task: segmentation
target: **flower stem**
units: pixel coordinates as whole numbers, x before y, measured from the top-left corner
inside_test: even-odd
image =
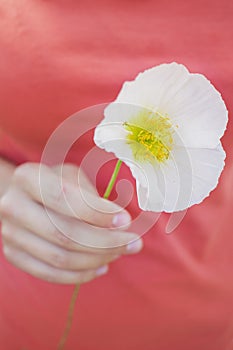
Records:
[[[63,350],[69,334],[72,325],[74,310],[80,287],[80,285],[76,284],[73,291],[69,306],[67,320],[65,328],[63,333],[58,344],[57,350]],[[118,160],[110,180],[103,196],[103,198],[107,199],[110,195],[117,178],[122,162],[121,160]]]
[[[69,307],[67,320],[65,328],[62,336],[60,340],[58,345],[57,350],[63,350],[71,328],[72,324],[73,316],[75,305],[79,290],[80,286],[79,284],[76,284],[71,298]]]
[[[112,175],[107,187],[103,196],[103,198],[108,199],[110,195],[114,185],[120,169],[122,162],[121,160],[118,160],[116,164],[115,168]]]

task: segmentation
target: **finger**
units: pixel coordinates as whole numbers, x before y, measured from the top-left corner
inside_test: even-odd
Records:
[[[48,167],[44,165],[39,166],[36,164],[24,164],[16,169],[13,178],[14,182],[27,192],[35,200],[43,204],[47,207],[57,212],[67,216],[74,217],[78,219],[100,227],[115,227],[124,228],[128,227],[131,219],[129,213],[114,203],[100,197],[84,189],[80,186],[76,186],[58,176]]]
[[[53,267],[65,270],[73,270],[75,271],[95,269],[107,264],[119,257],[119,255],[105,255],[86,253],[76,252],[67,250],[49,242],[20,227],[16,227],[14,224],[7,222],[3,222],[2,229],[3,243],[12,246],[29,254],[38,260],[42,261]]]
[[[29,254],[23,251],[20,251],[15,248],[4,245],[3,247],[3,251],[6,258],[9,262],[18,268],[36,277],[44,280],[50,282],[64,284],[80,284],[88,282],[95,278],[100,276],[104,274],[108,271],[108,266],[103,266],[97,270],[79,271],[78,272],[58,269],[36,259]]]
[[[96,189],[90,181],[82,170],[82,169],[73,164],[67,163],[64,164],[58,165],[52,167],[52,170],[59,176],[63,178],[72,184],[76,186],[80,186],[84,188],[90,192],[96,195],[98,195],[98,193]]]
[[[17,190],[11,190],[1,201],[1,207],[0,211],[4,217],[8,222],[14,222],[16,226],[20,226],[46,240],[68,250],[98,254],[108,254],[112,255],[131,254],[139,252],[142,247],[142,240],[135,234],[128,232],[107,229],[94,227],[86,223],[81,222],[73,218],[63,216],[54,212],[47,210],[39,204],[31,201],[25,194]]]

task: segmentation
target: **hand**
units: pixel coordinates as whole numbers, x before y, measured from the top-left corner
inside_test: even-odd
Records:
[[[122,231],[130,222],[130,215],[114,203],[99,197],[95,189],[80,169],[73,165],[67,164],[63,165],[62,183],[61,187],[60,167],[51,168],[34,163],[26,163],[16,168],[13,174],[11,184],[0,200],[0,213],[2,225],[3,252],[7,260],[17,267],[37,277],[50,282],[70,284],[87,282],[107,272],[109,263],[118,258],[123,254],[137,253],[142,247],[142,242],[136,234]],[[79,182],[77,185],[77,174],[79,170]]]

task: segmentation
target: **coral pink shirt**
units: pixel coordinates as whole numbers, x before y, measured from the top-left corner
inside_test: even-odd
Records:
[[[134,78],[138,72],[163,62],[177,61],[186,65],[191,71],[205,74],[222,93],[231,113],[233,106],[232,97],[233,51],[232,2],[228,0],[217,1],[213,0],[160,0],[156,1],[104,0],[91,1],[59,0],[53,1],[33,0],[2,0],[0,6],[0,153],[18,164],[27,161],[39,161],[46,142],[51,133],[63,120],[80,109],[96,104],[109,102],[115,98],[123,82]],[[107,275],[82,286],[76,306],[74,321],[66,349],[91,350],[188,350],[233,350],[233,283],[232,186],[233,174],[231,169],[232,147],[232,120],[222,143],[228,152],[227,164],[218,187],[203,203],[190,209],[179,227],[170,236],[164,233],[169,215],[162,215],[156,224],[144,237],[145,248],[136,256],[126,256],[111,264],[110,271]],[[63,330],[73,286],[53,284],[35,278],[8,263],[0,251],[0,343],[3,350],[54,350]],[[70,160],[79,164],[82,157],[92,145],[92,139],[87,137],[75,151],[70,153]],[[99,179],[100,193],[105,186],[111,172],[110,166],[104,178]],[[129,209],[135,215],[138,211],[135,199]],[[129,176],[127,169],[123,169],[121,177]]]

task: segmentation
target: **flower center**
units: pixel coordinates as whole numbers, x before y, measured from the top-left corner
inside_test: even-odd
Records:
[[[133,117],[127,122],[126,121],[123,125],[125,128],[129,132],[126,138],[127,142],[130,146],[132,150],[135,160],[142,162],[148,161],[152,163],[156,161],[162,162],[166,161],[169,157],[171,149],[173,144],[172,131],[172,126],[169,120],[169,118],[161,116],[158,112],[153,112],[146,110],[142,110],[137,116]]]

